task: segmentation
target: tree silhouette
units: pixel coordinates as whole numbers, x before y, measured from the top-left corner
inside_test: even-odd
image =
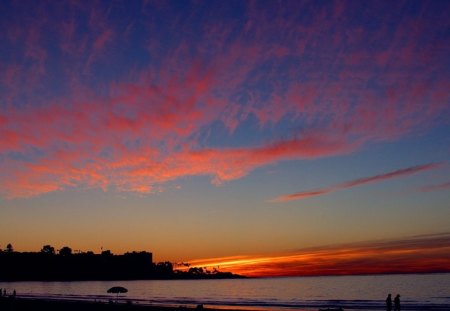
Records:
[[[55,248],[50,245],[44,245],[41,250],[41,253],[52,255],[56,254],[55,253]]]
[[[14,251],[13,247],[11,243],[9,243],[8,245],[7,243],[6,250],[6,251],[10,253],[14,252]]]
[[[191,267],[190,269],[189,267],[188,273],[194,275],[201,275],[205,272],[204,271],[202,267]]]
[[[59,250],[59,254],[62,256],[68,256],[72,255],[72,249],[70,248],[71,247],[65,246]]]
[[[171,262],[167,261],[163,262],[159,262],[155,267],[156,267],[156,271],[162,275],[170,276],[173,272],[173,266]]]

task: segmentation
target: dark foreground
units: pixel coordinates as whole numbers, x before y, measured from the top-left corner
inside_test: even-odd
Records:
[[[228,308],[217,307],[209,308],[203,308],[203,306],[189,305],[181,305],[177,306],[171,305],[146,305],[137,303],[125,302],[114,303],[112,302],[85,301],[69,300],[25,298],[21,297],[11,298],[13,297],[0,297],[0,311],[93,311],[241,311],[245,310],[249,311],[268,310],[264,308],[258,309],[257,307],[245,309],[232,307]],[[450,305],[435,305],[431,304],[423,305],[407,305],[402,306],[402,310],[409,311],[450,311]],[[378,306],[363,305],[359,306],[351,305],[345,305],[343,310],[354,311],[376,311],[385,310],[384,307]],[[303,307],[299,306],[299,308],[295,308],[296,311],[315,310],[336,311],[341,308],[321,308]],[[283,310],[288,311],[294,309],[282,308],[274,308],[270,310]]]
[[[195,306],[182,306],[178,307],[172,306],[155,306],[141,305],[129,303],[116,303],[94,302],[81,301],[59,300],[33,299],[27,298],[0,298],[0,310],[3,311],[77,311],[196,311],[200,309]],[[212,310],[210,309],[202,309],[203,310]]]

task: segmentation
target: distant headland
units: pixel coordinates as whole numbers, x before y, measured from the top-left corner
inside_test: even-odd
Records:
[[[152,253],[143,251],[139,252],[128,252],[118,256],[108,250],[102,251],[99,255],[91,251],[84,252],[78,251],[74,253],[70,247],[66,246],[57,251],[50,245],[44,245],[40,252],[16,252],[9,243],[4,251],[0,249],[0,281],[71,281],[94,280],[138,280],[161,279],[217,279],[244,278],[244,276],[233,274],[229,272],[221,272],[216,269],[212,271],[202,268],[185,266],[182,270],[174,269],[174,264],[169,261],[154,263]]]

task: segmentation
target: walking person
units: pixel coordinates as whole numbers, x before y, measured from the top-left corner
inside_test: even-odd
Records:
[[[386,311],[392,311],[392,301],[391,294],[389,293],[386,299]]]
[[[398,293],[394,299],[394,311],[401,311],[400,304],[400,296]]]

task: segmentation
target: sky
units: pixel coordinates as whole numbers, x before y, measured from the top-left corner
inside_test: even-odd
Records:
[[[155,261],[189,262],[250,275],[287,275],[450,271],[450,54],[450,5],[449,1],[34,1],[0,1],[0,248],[11,242],[17,251],[38,251],[48,243],[58,249],[67,245],[75,250],[100,252],[109,248],[113,253],[144,250],[153,252]]]

